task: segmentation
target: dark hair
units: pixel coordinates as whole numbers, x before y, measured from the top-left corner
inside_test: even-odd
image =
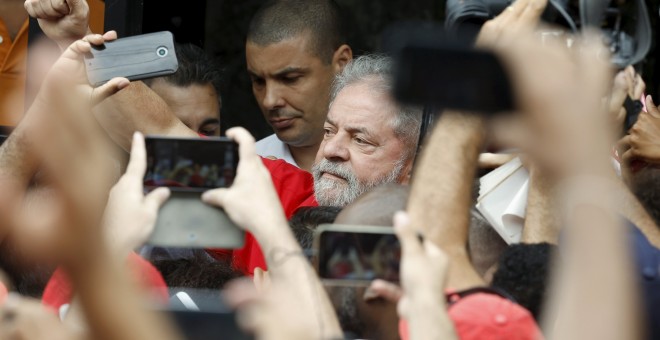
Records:
[[[216,61],[212,58],[201,48],[192,44],[183,44],[175,43],[175,51],[178,61],[179,66],[177,71],[173,75],[150,79],[144,81],[146,85],[151,86],[156,79],[161,79],[173,85],[180,87],[186,87],[192,85],[204,85],[211,84],[215,90],[219,100],[221,102],[220,89],[222,78],[222,70]]]
[[[340,8],[334,0],[272,0],[261,6],[252,19],[249,26],[247,37],[248,41],[264,46],[279,42],[307,32],[311,33],[312,52],[326,64],[331,63],[334,53],[341,45],[346,43],[346,36]]]
[[[642,169],[631,176],[630,189],[642,205],[652,218],[656,225],[660,225],[660,169],[648,166]]]
[[[219,261],[214,259],[203,253],[203,249],[194,252],[193,258],[158,260],[153,262],[154,266],[160,271],[168,287],[204,289],[222,289],[226,283],[243,275],[232,268],[230,261]]]
[[[512,296],[519,304],[529,310],[536,320],[539,321],[539,317],[542,310],[542,305],[545,299],[546,291],[549,281],[552,256],[557,246],[546,243],[539,243],[537,244],[515,244],[506,249],[500,258],[499,265],[497,270],[493,278],[492,287],[500,289]]]
[[[308,249],[312,248],[314,232],[317,226],[321,224],[333,223],[336,217],[342,209],[339,207],[318,206],[320,207],[305,207],[298,209],[289,221],[290,227],[295,237],[303,249]]]

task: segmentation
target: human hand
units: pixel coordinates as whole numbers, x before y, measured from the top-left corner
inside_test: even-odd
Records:
[[[0,339],[24,339],[28,340],[51,339],[55,340],[78,339],[83,339],[82,334],[77,334],[65,326],[52,311],[48,311],[39,301],[20,297],[17,295],[10,295],[5,303],[0,309]]]
[[[275,280],[263,292],[257,288],[249,281],[245,279],[238,279],[228,284],[222,294],[229,305],[237,309],[238,321],[240,326],[246,331],[255,334],[257,339],[311,339],[317,337],[318,330],[317,315],[320,311],[309,309],[310,305],[305,303],[300,303],[299,293],[296,288]]]
[[[660,164],[660,111],[653,101],[652,97],[648,94],[646,101],[647,112],[640,112],[637,122],[633,126],[630,130],[630,134],[624,137],[619,143],[625,151],[622,157],[624,164],[629,165],[635,161],[641,161],[645,163]]]
[[[428,304],[432,302],[442,305],[444,300],[444,291],[447,278],[447,271],[449,263],[449,258],[442,250],[430,242],[420,241],[417,233],[410,225],[410,220],[406,212],[398,212],[394,217],[394,229],[401,244],[402,254],[400,269],[400,278],[403,295],[399,303],[399,312],[402,317],[409,316],[411,304],[420,303]]]
[[[227,131],[226,136],[236,141],[239,145],[239,160],[236,177],[231,187],[214,189],[206,192],[202,195],[202,200],[206,203],[223,208],[232,220],[241,227],[254,234],[258,240],[263,240],[272,232],[278,235],[278,231],[269,229],[272,225],[287,225],[285,216],[271,178],[270,174],[263,164],[255,149],[255,141],[248,131],[242,128],[232,128]]]
[[[65,50],[70,44],[79,39],[83,38],[86,34],[91,33],[88,26],[89,22],[89,6],[85,0],[25,0],[24,6],[30,16],[37,19],[40,27],[46,35],[57,43],[61,50]]]
[[[534,29],[539,22],[541,16],[547,5],[548,0],[516,0],[513,4],[509,6],[495,18],[486,22],[482,27],[476,41],[476,46],[481,47],[491,47],[499,43],[507,35],[502,33],[506,31],[525,31]]]
[[[82,40],[78,40],[71,44],[62,54],[52,66],[45,78],[38,94],[33,104],[33,108],[41,111],[49,112],[51,106],[63,96],[62,92],[76,91],[75,100],[79,102],[89,101],[86,105],[94,106],[115,93],[127,87],[131,83],[125,78],[121,77],[113,78],[105,84],[96,88],[92,87],[88,81],[83,56],[91,50],[91,44],[97,45],[101,45],[106,41],[116,40],[117,36],[115,31],[110,31],[102,35],[93,34],[87,36]]]
[[[164,187],[158,188],[144,196],[143,189],[143,178],[147,167],[145,143],[141,133],[136,132],[134,136],[130,156],[130,160],[125,173],[110,191],[108,202],[104,215],[104,231],[110,248],[123,256],[143,244],[152,232],[155,225],[159,209],[168,198],[170,194],[169,189]]]
[[[645,91],[646,85],[640,75],[636,73],[633,66],[628,66],[623,70],[618,72],[614,78],[611,94],[609,100],[609,106],[610,116],[613,120],[613,123],[616,128],[621,129],[627,114],[624,104],[625,100],[629,97],[633,100],[639,100]]]

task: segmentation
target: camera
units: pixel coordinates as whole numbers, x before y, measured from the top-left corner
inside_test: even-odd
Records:
[[[593,28],[601,30],[605,38],[604,43],[608,46],[612,55],[611,63],[622,70],[626,66],[636,64],[644,59],[650,48],[652,39],[652,34],[648,12],[644,0],[629,0],[624,2],[609,0],[549,0],[545,11],[542,15],[542,20],[547,23],[564,28],[575,34],[586,28]],[[514,2],[513,0],[447,0],[445,27],[451,31],[459,31],[475,38],[484,23],[498,15]]]

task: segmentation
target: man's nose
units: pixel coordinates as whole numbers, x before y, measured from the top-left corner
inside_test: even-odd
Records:
[[[263,105],[268,111],[273,110],[281,108],[285,106],[285,102],[281,93],[281,89],[277,84],[271,83],[266,83],[265,95],[263,101]]]
[[[346,137],[338,134],[323,141],[321,148],[322,148],[323,157],[329,160],[334,161],[349,161],[350,155],[346,142]]]

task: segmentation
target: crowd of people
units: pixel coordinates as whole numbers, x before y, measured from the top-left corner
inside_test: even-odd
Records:
[[[83,56],[93,48],[118,38],[114,30],[96,35],[89,27],[91,7],[83,0],[0,0],[0,35],[10,44],[18,41],[20,23],[31,15],[61,51],[45,46],[27,83],[36,85],[34,98],[0,148],[0,339],[183,339],[191,335],[167,312],[175,300],[190,308],[190,302],[178,293],[205,290],[204,301],[235,311],[241,331],[261,339],[660,339],[660,194],[660,112],[634,67],[614,70],[600,32],[587,30],[571,35],[571,48],[562,40],[541,40],[541,16],[549,0],[517,0],[482,27],[474,44],[497,55],[507,70],[516,98],[516,112],[490,116],[455,110],[436,112],[434,126],[423,136],[423,107],[400,104],[392,97],[394,62],[385,54],[355,55],[346,40],[341,9],[333,0],[267,0],[252,18],[246,38],[245,53],[254,96],[274,134],[259,141],[241,127],[230,127],[225,134],[239,145],[239,161],[233,184],[201,193],[200,203],[220,208],[246,233],[243,249],[190,249],[144,246],[155,227],[159,209],[172,195],[167,187],[144,190],[148,161],[144,135],[199,139],[220,136],[221,67],[198,46],[176,45],[179,70],[173,75],[138,82],[119,77],[95,88],[88,83]],[[322,279],[315,269],[317,228],[323,224],[391,227],[400,244],[371,244],[388,266],[386,276],[366,281],[338,271],[343,283]],[[476,208],[479,176],[519,156],[530,177],[521,242],[508,245]],[[349,258],[356,249],[337,238],[331,249],[336,255],[330,262],[357,263]],[[622,128],[632,101],[643,107],[631,129]],[[202,177],[211,162],[199,163],[190,177]],[[228,327],[206,338],[235,337]],[[11,108],[6,101],[0,114],[22,111],[22,105]],[[8,19],[9,7],[25,14]],[[4,47],[0,39],[0,62]]]

